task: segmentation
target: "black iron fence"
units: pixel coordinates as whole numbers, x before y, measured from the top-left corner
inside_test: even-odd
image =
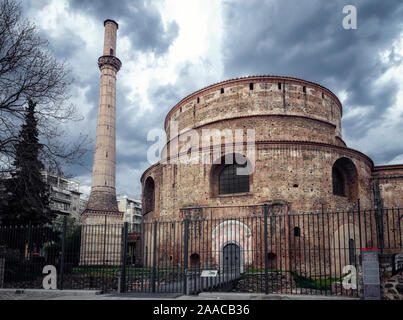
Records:
[[[177,221],[147,221],[139,225],[124,223],[91,225],[68,225],[65,219],[63,224],[48,226],[0,226],[0,271],[0,285],[6,288],[43,288],[43,268],[50,264],[57,269],[57,289],[92,289],[107,292],[167,292],[194,293],[210,290],[229,290],[241,292],[360,295],[357,287],[346,288],[343,284],[356,270],[360,278],[361,249],[366,248],[377,248],[384,253],[397,253],[403,249],[403,222],[401,209],[364,210],[358,205],[352,210],[331,212],[324,210],[307,213],[291,213],[275,206],[259,205],[260,206],[208,207],[186,208],[181,210],[182,219]]]
[[[200,285],[193,285],[198,290],[210,289],[208,285],[203,284],[202,271],[208,268],[218,270],[222,280],[217,282],[227,291],[230,281],[232,290],[244,292],[317,294],[329,294],[358,296],[358,289],[343,285],[351,276],[352,271],[359,277],[361,250],[367,248],[376,248],[383,253],[399,253],[403,248],[403,230],[402,211],[398,208],[375,210],[362,210],[358,204],[354,209],[343,211],[331,211],[323,210],[306,213],[290,213],[280,206],[207,207],[189,208],[182,209],[182,216],[188,221],[189,229],[188,240],[191,268],[194,275],[193,281],[199,281]],[[227,272],[228,264],[232,267],[232,272]],[[234,219],[228,216],[229,212],[233,214]]]

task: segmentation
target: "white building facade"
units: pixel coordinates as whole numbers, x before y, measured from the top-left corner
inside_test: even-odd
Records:
[[[81,221],[80,216],[80,197],[81,193],[79,190],[80,185],[79,182],[74,181],[68,178],[64,177],[44,171],[42,173],[44,180],[51,188],[50,201],[50,205],[52,209],[59,211],[63,215],[67,215],[75,219],[76,223]]]
[[[140,225],[141,224],[142,216],[142,209],[141,200],[133,199],[125,195],[118,195],[117,197],[118,207],[119,211],[124,213],[122,221]]]

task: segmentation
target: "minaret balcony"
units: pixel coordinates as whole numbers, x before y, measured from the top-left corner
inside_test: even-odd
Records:
[[[114,67],[117,73],[120,69],[122,64],[120,60],[117,57],[109,55],[105,55],[98,58],[98,65],[101,70],[103,66],[108,65]]]

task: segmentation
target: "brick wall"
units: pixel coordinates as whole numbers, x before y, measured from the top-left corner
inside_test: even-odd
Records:
[[[284,213],[310,212],[323,209],[330,210],[346,210],[356,205],[359,197],[362,209],[374,207],[374,179],[378,179],[385,205],[400,203],[403,198],[403,168],[387,168],[375,167],[371,159],[361,152],[348,148],[342,138],[341,118],[342,110],[340,102],[332,92],[316,84],[297,79],[272,76],[264,76],[230,80],[202,89],[181,100],[167,115],[165,124],[168,140],[162,160],[145,171],[141,177],[142,187],[149,176],[154,180],[155,203],[153,211],[143,216],[145,222],[157,219],[170,220],[182,220],[181,209],[187,207],[217,207],[212,218],[226,218],[230,216],[247,217],[252,213],[240,209],[243,205],[282,204]],[[236,129],[244,130],[242,150],[238,152],[246,155],[246,129],[255,129],[255,155],[254,170],[249,178],[250,192],[220,195],[217,190],[218,176],[215,164],[201,162],[202,156],[207,154],[213,159],[212,149],[201,148],[202,134],[205,129],[229,130],[233,135]],[[334,195],[332,171],[334,165],[338,159],[345,159],[354,172],[354,178],[347,178],[349,191],[345,196]],[[198,136],[194,142],[178,139],[177,132],[170,132],[171,120],[177,120],[179,132],[193,128]],[[221,155],[232,152],[223,138],[213,142],[215,150],[221,150]],[[191,163],[184,163],[189,156],[193,157]],[[307,241],[315,241],[315,237],[308,236]],[[177,146],[178,154],[170,154]],[[372,238],[367,241],[366,246],[371,246]],[[278,258],[287,261],[286,255]],[[337,230],[332,230],[331,239]],[[347,222],[356,225],[354,221]]]
[[[374,168],[373,173],[373,178],[379,185],[379,191],[385,207],[399,207],[403,205],[403,165],[389,165],[387,166],[379,166]]]
[[[257,148],[256,164],[255,169],[250,179],[250,192],[241,194],[229,195],[213,195],[210,187],[218,182],[211,176],[212,164],[161,164],[152,168],[147,176],[152,176],[156,185],[155,192],[155,213],[151,215],[146,215],[147,219],[161,217],[178,218],[180,208],[193,205],[208,206],[243,205],[254,205],[276,200],[289,202],[291,206],[291,211],[310,211],[320,209],[323,203],[327,209],[345,209],[353,205],[356,201],[350,201],[345,197],[333,195],[332,182],[332,166],[337,159],[344,157],[351,159],[357,169],[358,177],[358,195],[363,207],[372,207],[373,196],[370,182],[371,172],[370,162],[366,158],[353,153],[347,149],[335,149],[327,146],[303,144],[259,144]]]

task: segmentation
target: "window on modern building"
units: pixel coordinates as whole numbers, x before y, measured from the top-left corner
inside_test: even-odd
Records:
[[[145,214],[154,210],[155,194],[155,188],[154,181],[152,177],[148,177],[145,182],[144,187],[143,195],[144,195],[143,199],[144,203],[143,205],[144,211]]]
[[[222,170],[219,175],[219,194],[228,194],[245,192],[249,192],[249,175],[237,175],[237,169],[243,167],[243,166],[236,164],[231,164],[225,166]]]

